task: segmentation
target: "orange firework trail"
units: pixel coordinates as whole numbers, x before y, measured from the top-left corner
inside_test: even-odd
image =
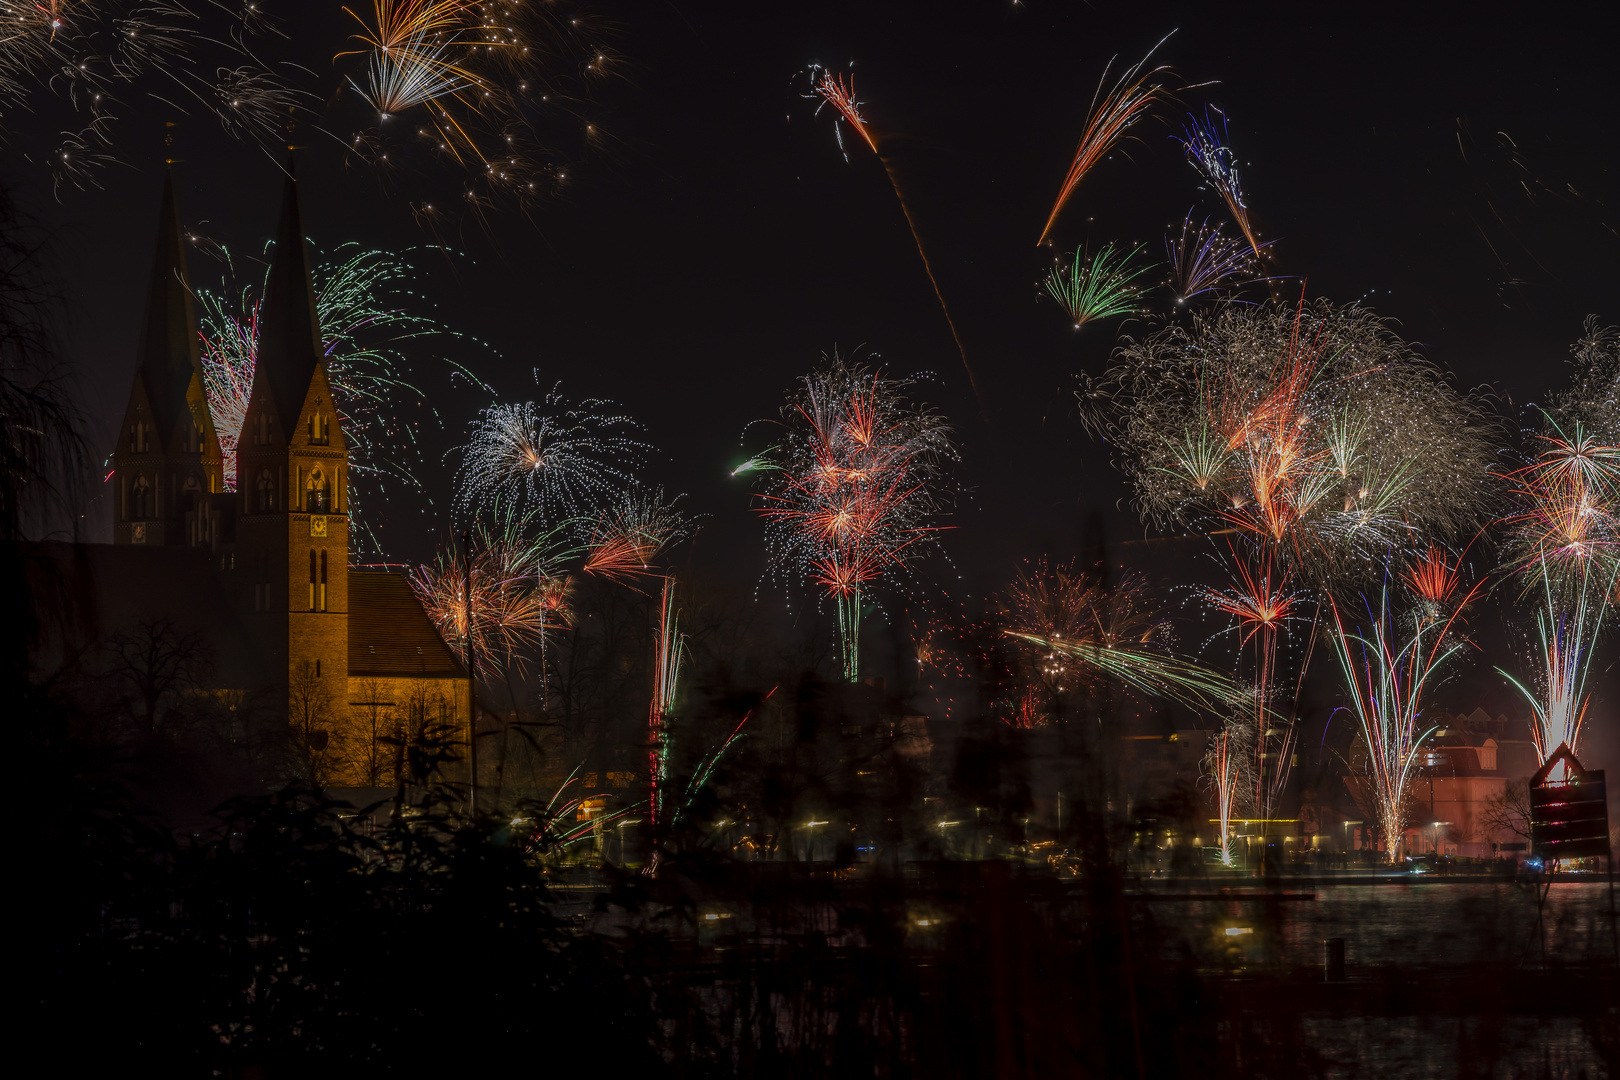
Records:
[[[815,94],[832,107],[839,115],[862,139],[874,153],[884,168],[913,236],[920,258],[958,349],[972,389],[983,411],[984,400],[965,352],[965,348],[955,325],[923,244],[914,218],[905,198],[889,158],[881,151],[879,135],[860,112],[860,102],[856,99],[853,76],[835,75],[826,69],[812,68]]]
[[[1165,64],[1144,72],[1145,63],[1170,35],[1166,35],[1141,61],[1123,73],[1110,91],[1104,96],[1101,80],[1094,96],[1088,119],[1066,176],[1036,246],[1045,242],[1062,210],[1075,189],[1092,168],[1115,146],[1126,130],[1144,116],[1152,105],[1166,95],[1163,85],[1152,80],[1155,76],[1170,69]],[[1104,68],[1103,81],[1107,78],[1108,68]]]

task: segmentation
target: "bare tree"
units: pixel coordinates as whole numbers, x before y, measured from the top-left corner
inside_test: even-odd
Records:
[[[200,633],[181,628],[165,616],[138,619],[132,627],[111,637],[107,646],[111,655],[109,670],[131,690],[147,733],[156,732],[162,708],[169,699],[198,688],[210,665]]]
[[[1522,778],[1509,781],[1500,791],[1488,797],[1480,815],[1480,822],[1488,833],[1495,835],[1512,835],[1527,843],[1531,838],[1530,818],[1531,810],[1527,779]]]
[[[364,678],[356,684],[359,699],[348,703],[352,721],[347,746],[347,762],[351,778],[359,780],[359,786],[379,787],[392,778],[396,755],[390,743],[397,741],[400,735],[400,722],[397,704],[381,680]]]
[[[289,739],[296,766],[302,777],[314,785],[323,787],[332,783],[342,758],[342,740],[335,728],[331,695],[322,679],[307,668],[292,679],[289,686]]]
[[[48,238],[17,207],[8,190],[0,187],[0,540],[16,540],[47,525],[53,514],[68,506],[80,480],[85,458],[84,445],[76,430],[77,413],[59,358],[61,295],[48,278],[43,257]]]

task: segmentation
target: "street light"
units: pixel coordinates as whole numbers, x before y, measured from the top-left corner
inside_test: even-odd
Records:
[[[1348,839],[1348,828],[1352,825],[1360,825],[1364,822],[1357,820],[1347,820],[1343,822],[1345,836],[1344,837],[1344,847],[1347,853],[1350,849]]]

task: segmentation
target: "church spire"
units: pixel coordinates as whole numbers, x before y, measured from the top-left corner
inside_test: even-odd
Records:
[[[279,223],[261,311],[258,368],[265,379],[284,431],[290,434],[290,427],[297,421],[322,353],[314,290],[301,219],[293,162],[289,160]]]
[[[202,382],[198,328],[186,266],[184,241],[176,204],[172,172],[165,179],[145,320],[138,346],[137,365],[145,380],[159,437],[166,445],[177,436],[179,422],[190,419],[188,395],[193,377]]]

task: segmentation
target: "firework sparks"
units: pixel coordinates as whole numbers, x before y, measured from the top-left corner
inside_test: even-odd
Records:
[[[569,553],[559,545],[556,531],[540,531],[531,515],[497,510],[493,527],[481,523],[471,532],[471,552],[460,546],[441,554],[433,564],[418,567],[411,579],[414,590],[447,644],[460,651],[471,645],[481,671],[501,672],[510,664],[522,668],[529,649],[543,650],[547,632],[567,623],[566,585],[557,569]]]
[[[628,417],[602,412],[612,403],[597,399],[586,400],[577,408],[569,408],[555,390],[540,403],[498,404],[487,407],[473,424],[470,440],[461,448],[462,461],[457,476],[461,509],[470,513],[503,500],[533,507],[550,526],[569,518],[590,518],[633,482],[632,473],[648,446],[619,432],[637,427]]]
[[[1119,255],[1112,244],[1107,244],[1088,260],[1082,252],[1075,252],[1068,268],[1054,267],[1045,281],[1046,291],[1066,312],[1077,329],[1092,321],[1137,311],[1145,289],[1134,282],[1151,267],[1131,267],[1130,262],[1143,249],[1139,248]]]
[[[215,116],[228,136],[268,145],[280,136],[290,108],[310,99],[310,94],[292,88],[278,72],[296,65],[265,63],[255,55],[253,39],[268,32],[282,38],[251,4],[232,9],[222,4],[194,5],[182,0],[137,5],[84,2],[16,3],[0,0],[0,111],[10,118],[21,112],[47,114],[53,105],[67,109],[72,117],[54,127],[62,142],[45,155],[58,185],[95,186],[100,169],[119,160],[114,145],[121,110],[150,102],[161,105],[169,116],[190,101]]]
[[[527,850],[545,855],[561,853],[583,840],[591,838],[608,825],[627,816],[636,808],[633,804],[609,813],[585,816],[581,819],[580,810],[587,801],[595,799],[605,800],[608,796],[603,792],[590,793],[580,789],[569,791],[578,782],[583,763],[575,768],[555,790],[543,806],[536,806],[527,819],[517,819],[530,826]]]
[[[1206,181],[1222,196],[1234,221],[1247,241],[1255,259],[1260,261],[1267,246],[1259,243],[1249,218],[1248,209],[1244,199],[1235,153],[1228,144],[1226,116],[1222,113],[1218,123],[1206,112],[1205,117],[1190,116],[1183,141],[1188,160]]]
[[[663,794],[668,775],[670,741],[666,729],[668,719],[674,709],[685,646],[679,627],[675,578],[665,577],[659,609],[654,664],[654,685],[649,711],[649,743],[650,810],[655,826],[663,816]]]
[[[1115,680],[1150,696],[1174,700],[1202,708],[1223,708],[1238,699],[1237,689],[1226,676],[1173,654],[1167,646],[1168,626],[1142,579],[1130,575],[1110,589],[1094,576],[1077,572],[1072,565],[1051,566],[1043,560],[1027,571],[1021,571],[1003,603],[1004,635],[1035,648],[1040,681],[1049,696],[1055,697],[1102,679]]]
[[[330,384],[347,442],[351,470],[380,496],[392,481],[419,489],[416,441],[399,420],[399,409],[410,400],[422,401],[422,392],[409,382],[408,342],[452,333],[435,321],[411,313],[404,307],[413,275],[407,264],[391,254],[345,244],[317,266],[315,277],[317,310]],[[220,436],[226,490],[236,490],[236,450],[252,389],[258,346],[258,316],[263,284],[236,290],[198,293],[202,364],[208,404]],[[360,492],[352,502],[361,535],[370,535],[362,523],[366,492]]]
[[[1166,236],[1165,243],[1170,269],[1170,286],[1179,305],[1223,287],[1235,289],[1252,282],[1266,280],[1257,274],[1258,268],[1250,248],[1244,241],[1223,236],[1219,225],[1211,226],[1207,219],[1198,224],[1190,214],[1183,220],[1179,237]]]
[[[674,812],[671,824],[678,823],[691,806],[695,798],[708,783],[725,754],[746,734],[742,730],[757,711],[757,707],[748,711],[726,739],[702,757],[692,772],[684,791],[681,806]],[[762,699],[759,708],[771,698],[779,687],[773,687]]]
[[[1392,548],[1404,557],[1421,555],[1431,537],[1441,541],[1472,533],[1489,506],[1490,431],[1471,399],[1451,389],[1438,369],[1418,357],[1366,309],[1318,303],[1291,310],[1273,305],[1227,306],[1210,318],[1195,312],[1191,330],[1171,326],[1142,341],[1127,342],[1100,389],[1107,410],[1101,424],[1136,492],[1137,505],[1145,517],[1161,524],[1230,528],[1271,550],[1279,570],[1318,586],[1372,575],[1386,566]]]
[[[1371,638],[1347,630],[1337,604],[1330,601],[1334,618],[1333,639],[1367,754],[1367,783],[1391,864],[1395,862],[1407,822],[1408,804],[1420,747],[1435,728],[1422,726],[1422,697],[1427,685],[1447,659],[1463,648],[1463,642],[1450,640],[1451,619],[1437,626],[1425,620],[1408,621],[1413,633],[1404,643],[1398,637],[1397,622],[1392,615],[1386,593],[1376,614],[1369,608]]]
[[[792,566],[799,575],[823,587],[838,607],[845,674],[851,681],[859,675],[858,633],[863,594],[872,583],[911,562],[934,541],[939,527],[929,524],[940,508],[940,466],[957,457],[944,421],[928,409],[909,405],[904,395],[911,381],[892,379],[834,355],[823,369],[805,378],[804,388],[782,411],[790,435],[777,454],[775,469],[763,474],[769,485],[762,493],[768,540],[778,569]]]
[[[1241,743],[1241,729],[1234,723],[1229,722],[1214,737],[1204,761],[1204,773],[1215,790],[1218,821],[1220,829],[1219,858],[1223,866],[1232,867],[1236,863],[1235,838],[1231,828],[1232,819],[1241,791],[1241,763],[1245,755]]]
[[[613,510],[599,518],[587,547],[587,556],[580,569],[587,573],[618,580],[657,573],[651,563],[665,547],[687,536],[688,524],[674,506],[675,500],[665,502],[662,490],[650,491],[633,489],[623,495]]]
[[[1543,568],[1543,600],[1536,619],[1540,649],[1539,694],[1504,669],[1496,669],[1520,691],[1532,707],[1536,722],[1532,734],[1542,762],[1562,743],[1574,753],[1585,725],[1590,699],[1586,683],[1595,648],[1612,605],[1617,579],[1617,569],[1608,570],[1606,579],[1594,575],[1583,577],[1579,593],[1568,599],[1557,596],[1551,575]]]
[[[1154,78],[1170,69],[1164,65],[1144,71],[1146,63],[1168,37],[1168,34],[1138,63],[1125,71],[1105,94],[1103,89],[1113,62],[1106,67],[1093,99],[1086,123],[1069,169],[1036,246],[1045,242],[1062,210],[1083,178],[1119,141],[1127,130],[1145,115],[1151,107],[1165,96],[1165,87]]]
[[[814,64],[809,70],[813,91],[812,96],[831,106],[841,119],[858,134],[883,165],[914,239],[918,253],[952,335],[973,391],[983,407],[983,399],[960,337],[921,239],[916,223],[890,160],[880,149],[880,136],[860,111],[860,102],[856,101],[853,75],[837,74]],[[834,126],[840,148],[848,159],[840,127]]]
[[[388,169],[425,157],[460,167],[463,198],[479,209],[493,204],[497,197],[527,202],[565,184],[568,174],[560,144],[566,139],[591,144],[602,138],[596,123],[578,116],[590,84],[616,64],[589,20],[565,13],[558,4],[527,4],[510,0],[374,0],[366,12],[349,11],[361,29],[350,38],[358,47],[336,54],[335,62],[358,56],[365,67],[348,75],[348,84],[370,110],[370,124],[351,139],[350,150],[369,164]],[[434,215],[432,204],[423,204],[423,214]]]

